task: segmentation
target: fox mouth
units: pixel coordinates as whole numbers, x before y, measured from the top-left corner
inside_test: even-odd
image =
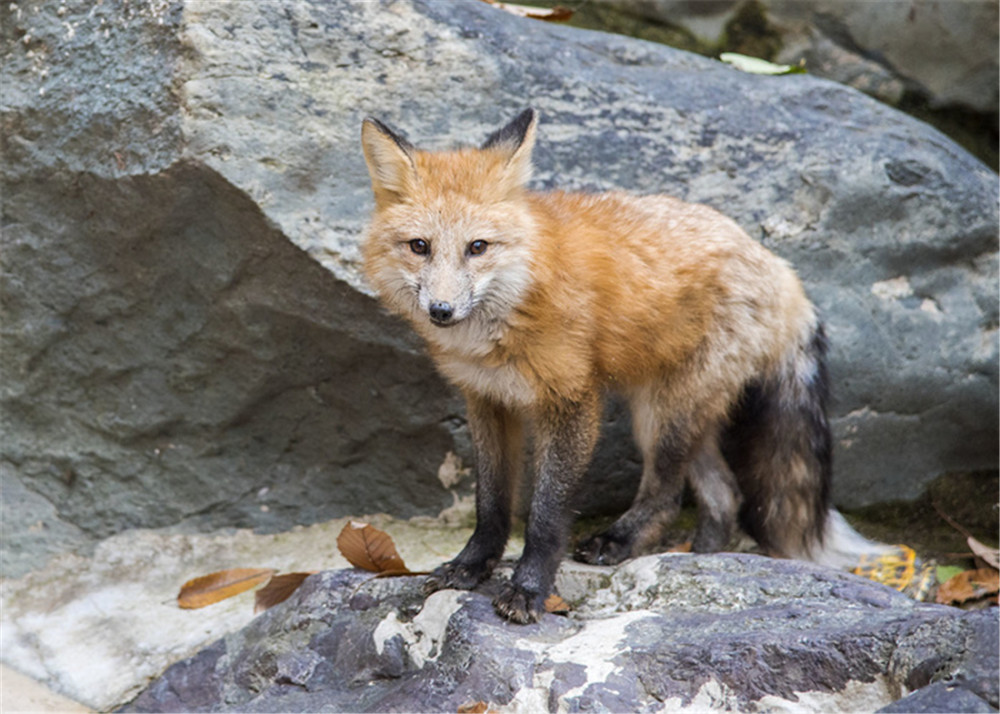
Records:
[[[430,317],[429,319],[432,324],[437,327],[445,328],[449,328],[454,326],[460,323],[462,321],[460,319],[450,318],[446,320],[435,319],[434,317]]]

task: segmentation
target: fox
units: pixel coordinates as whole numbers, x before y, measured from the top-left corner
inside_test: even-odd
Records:
[[[770,555],[846,567],[874,545],[851,528],[831,503],[832,439],[827,414],[829,387],[825,330],[794,269],[717,210],[669,196],[529,190],[539,113],[530,107],[476,145],[435,152],[418,149],[399,132],[372,116],[362,121],[361,142],[374,196],[374,209],[361,247],[365,276],[385,308],[405,318],[425,343],[438,371],[463,393],[475,458],[475,529],[461,553],[429,574],[423,590],[473,589],[492,575],[510,536],[513,492],[523,470],[525,434],[532,433],[535,482],[525,525],[525,545],[513,572],[492,601],[498,615],[520,625],[539,620],[568,546],[573,504],[598,439],[604,402],[612,391],[627,400],[643,467],[633,504],[605,530],[578,543],[572,556],[588,564],[611,565],[660,547],[665,528],[678,514],[687,484],[699,509],[692,551],[722,551],[740,526]]]

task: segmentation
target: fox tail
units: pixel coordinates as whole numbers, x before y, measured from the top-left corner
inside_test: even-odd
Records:
[[[746,387],[724,442],[724,450],[744,496],[739,515],[743,527],[769,554],[811,561],[837,568],[852,568],[863,555],[885,552],[891,547],[867,539],[855,531],[831,504],[832,440],[826,412],[829,392],[826,364],[827,343],[822,325],[817,322],[806,340],[794,347],[778,367]]]

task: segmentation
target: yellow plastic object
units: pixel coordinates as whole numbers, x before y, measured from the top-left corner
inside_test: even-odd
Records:
[[[891,587],[919,601],[925,601],[932,598],[936,583],[934,562],[925,562],[918,558],[914,550],[905,545],[894,545],[892,551],[876,555],[863,555],[852,573]]]

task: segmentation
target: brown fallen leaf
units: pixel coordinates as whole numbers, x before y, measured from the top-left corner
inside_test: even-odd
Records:
[[[678,553],[688,553],[692,552],[692,544],[691,540],[686,542],[680,543],[670,548],[667,552]]]
[[[549,8],[528,6],[519,4],[504,2],[497,0],[483,0],[487,3],[497,8],[520,17],[556,22],[561,22],[570,20],[575,12],[572,9],[559,5]]]
[[[548,596],[544,602],[544,607],[547,612],[560,615],[568,614],[572,608],[565,600],[556,594],[554,593]]]
[[[374,577],[377,579],[384,578],[408,576],[423,576],[430,575],[432,571],[412,571],[405,568],[401,570],[388,570],[377,573]]]
[[[378,573],[393,571],[408,573],[408,569],[399,555],[390,536],[384,532],[366,523],[350,521],[342,530],[337,539],[338,548],[343,556],[355,567]]]
[[[991,568],[983,568],[975,570],[968,570],[956,575],[940,586],[935,600],[940,604],[961,604],[968,601],[998,594],[1000,590],[1000,572]]]
[[[183,584],[177,598],[179,607],[186,609],[197,609],[234,596],[267,582],[276,571],[272,569],[262,568],[239,568],[219,571],[190,580]]]
[[[490,711],[488,703],[480,700],[481,701],[470,701],[458,707],[457,714],[485,714]]]
[[[255,593],[255,602],[254,613],[258,614],[284,601],[293,594],[307,577],[319,571],[295,572],[278,575],[274,575],[267,584]]]
[[[968,536],[967,541],[968,545],[973,554],[994,569],[1000,570],[1000,550],[990,548],[971,536]]]

